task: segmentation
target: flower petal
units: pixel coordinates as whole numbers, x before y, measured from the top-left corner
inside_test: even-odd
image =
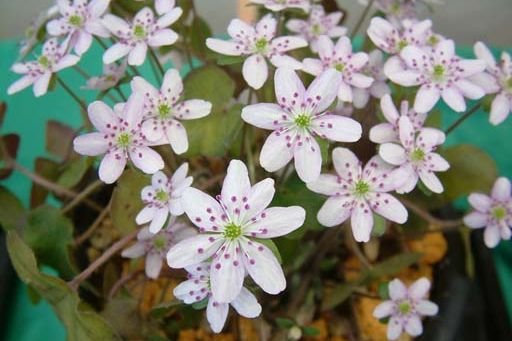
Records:
[[[405,329],[408,334],[414,337],[422,334],[423,330],[422,321],[421,323],[420,317],[412,315],[414,316],[410,316],[405,325]]]
[[[129,152],[130,158],[134,165],[145,173],[148,174],[153,174],[159,170],[164,169],[164,163],[162,158],[159,153],[148,147],[132,147]]]
[[[320,113],[326,110],[330,106],[337,96],[337,90],[341,82],[341,78],[336,70],[332,69],[328,69],[314,79],[308,88],[304,99],[309,102],[311,98],[311,102],[308,104],[313,106],[312,113]]]
[[[437,304],[427,300],[419,300],[416,304],[416,309],[421,315],[428,316],[432,316],[437,315],[439,309],[437,305]]]
[[[346,195],[348,196],[333,196],[328,198],[317,213],[317,218],[318,222],[324,226],[328,227],[332,227],[340,224],[347,220],[352,215],[352,211],[354,202],[354,197]]]
[[[127,258],[138,258],[144,255],[146,250],[145,249],[145,244],[141,242],[136,242],[136,243],[122,251],[121,256]]]
[[[260,157],[260,164],[265,170],[269,172],[273,172],[285,166],[293,157],[293,150],[286,139],[284,134],[280,134],[280,133],[276,131],[268,136],[261,150]]]
[[[254,54],[245,60],[242,71],[243,76],[249,86],[257,90],[261,88],[267,79],[268,75],[268,67],[265,59],[262,55],[258,54]]]
[[[390,316],[394,312],[394,308],[395,306],[394,302],[390,300],[381,303],[375,308],[373,312],[373,316],[377,319],[381,319]]]
[[[238,296],[230,303],[233,308],[237,311],[237,313],[244,317],[249,318],[254,318],[260,315],[262,310],[261,305],[257,301],[256,297],[247,289],[243,286]]]
[[[369,139],[373,142],[379,144],[393,142],[398,142],[398,135],[396,130],[391,123],[382,123],[377,125],[376,125],[371,128],[369,134]]]
[[[471,205],[472,206],[477,210],[481,212],[486,212],[490,209],[492,202],[490,197],[484,194],[478,193],[473,193],[468,196],[468,200]]]
[[[503,91],[495,97],[491,105],[490,117],[490,121],[493,125],[497,125],[503,122],[507,118],[509,114],[512,110],[512,102]]]
[[[430,111],[434,106],[440,98],[440,91],[435,87],[427,85],[421,86],[416,95],[414,105],[414,110],[419,113],[426,113]]]
[[[379,151],[379,155],[387,162],[393,165],[399,166],[409,161],[405,149],[400,145],[393,143],[385,143],[380,146]]]
[[[304,222],[306,213],[302,207],[296,206],[292,206],[288,207],[273,207],[265,209],[260,215],[257,220],[246,227],[243,232],[247,236],[258,238],[266,238],[264,239],[279,237],[288,234],[302,226]]]
[[[73,141],[74,150],[81,155],[94,156],[100,155],[106,153],[109,148],[108,140],[104,138],[104,134],[97,132],[93,132],[76,137]]]
[[[106,64],[110,64],[127,55],[131,50],[132,49],[130,45],[123,43],[116,43],[108,48],[103,55],[103,63]]]
[[[176,32],[171,29],[166,28],[168,29],[161,29],[152,34],[148,39],[148,45],[152,47],[156,47],[172,45],[173,44],[177,41],[179,36]]]
[[[154,234],[158,233],[163,227],[169,215],[169,210],[165,207],[157,210],[149,226],[149,231]]]
[[[351,216],[351,224],[352,230],[354,237],[357,242],[369,242],[370,236],[373,226],[373,216],[369,206],[365,201],[360,201],[354,205]]]
[[[276,130],[282,126],[283,116],[287,118],[287,114],[278,104],[264,103],[257,103],[259,104],[248,105],[242,109],[242,119],[246,122],[259,128],[272,130]]]
[[[180,119],[188,120],[200,118],[204,117],[210,114],[212,107],[212,103],[204,100],[198,99],[191,99],[185,101],[181,103],[176,110],[176,117]]]
[[[261,213],[271,202],[275,193],[274,180],[270,178],[267,178],[255,184],[249,191],[246,197],[247,199],[243,205],[243,212],[241,217],[242,219],[241,221],[245,223],[250,219]]]
[[[361,173],[361,163],[357,157],[352,151],[347,148],[338,147],[333,150],[332,155],[333,163],[337,173],[341,178],[346,180],[353,179],[357,178]]]
[[[362,130],[360,123],[351,118],[341,116],[337,115],[327,114],[313,120],[314,126],[313,128],[316,133],[323,138],[339,142],[356,142],[361,138]]]
[[[145,270],[147,277],[154,279],[158,278],[159,275],[163,264],[163,261],[158,254],[152,253],[151,253],[147,255],[145,262]]]
[[[239,56],[243,53],[238,43],[235,42],[212,38],[207,38],[206,43],[207,47],[212,50],[216,52],[224,55],[235,56]]]
[[[172,124],[166,128],[166,136],[174,152],[179,155],[187,151],[189,146],[187,133],[184,127],[180,122],[176,120],[172,120]]]
[[[294,162],[295,168],[300,179],[305,182],[315,181],[319,176],[321,171],[322,159],[320,147],[314,138],[311,136],[306,135],[301,141],[296,142],[294,149]]]
[[[389,287],[388,285],[390,299],[391,298],[393,301],[397,301],[406,298],[408,291],[406,287],[402,281],[398,279],[393,279],[393,280],[389,282]]]
[[[136,219],[136,223],[139,225],[145,224],[151,221],[155,215],[157,210],[155,207],[146,206],[137,214]]]
[[[389,220],[397,223],[402,224],[406,222],[408,217],[408,213],[406,209],[400,201],[391,195],[387,193],[371,193],[368,200],[373,211],[378,214]]]
[[[231,303],[239,294],[243,284],[245,274],[245,270],[242,261],[238,242],[225,242],[218,253],[214,257],[212,263],[210,276],[212,296],[215,301],[222,303]]]
[[[131,50],[129,53],[128,58],[128,64],[130,65],[139,66],[143,64],[145,60],[147,52],[148,47],[146,43],[144,42],[138,42]]]
[[[392,316],[394,317],[391,317],[388,323],[387,330],[387,336],[388,340],[395,340],[399,338],[403,331],[403,327],[399,317],[398,317]]]
[[[221,218],[223,214],[223,211],[219,203],[213,198],[207,194],[195,188],[189,187],[182,192],[182,206],[191,222],[204,231],[216,231],[220,228],[216,225],[221,222]]]
[[[229,303],[221,303],[217,302],[211,297],[208,302],[206,312],[206,316],[211,328],[214,333],[220,333],[222,330],[226,321],[229,309]]]
[[[340,194],[340,192],[344,191],[342,187],[340,179],[336,176],[331,174],[321,174],[317,180],[307,183],[306,185],[308,189],[314,192],[329,196]]]
[[[120,155],[115,151],[110,151],[106,153],[101,162],[99,168],[99,178],[104,182],[108,184],[114,183],[121,175],[125,167],[126,163],[126,159],[124,156]]]
[[[465,225],[471,228],[481,228],[486,226],[488,222],[488,215],[481,212],[475,211],[464,216],[463,220]]]
[[[491,195],[493,199],[503,202],[506,202],[511,200],[511,183],[508,179],[504,177],[499,177],[495,182],[492,189]]]
[[[87,109],[89,118],[91,122],[96,129],[101,132],[111,132],[116,125],[117,127],[117,116],[111,108],[105,103],[101,101],[96,101],[88,105]]]
[[[430,282],[427,278],[423,277],[414,282],[409,288],[408,290],[409,294],[410,297],[417,300],[422,299],[427,296],[428,293],[431,287],[431,283]]]
[[[493,224],[486,227],[484,231],[484,242],[487,247],[492,248],[496,247],[499,243],[501,239],[500,228],[496,225]]]
[[[453,87],[447,87],[442,91],[441,95],[446,104],[455,111],[458,112],[464,112],[466,109],[466,104],[463,96],[461,92],[457,89]]]
[[[11,95],[20,91],[28,87],[34,83],[34,78],[33,78],[29,76],[23,76],[23,77],[19,79],[10,85],[7,91],[7,95]]]
[[[303,101],[305,92],[306,92],[303,84],[301,80],[297,75],[293,69],[288,67],[282,67],[277,69],[274,76],[275,90],[276,98],[279,104],[281,104],[287,107],[300,107]]]
[[[199,235],[185,239],[174,245],[167,253],[167,263],[172,268],[184,268],[184,267],[200,263],[209,258],[218,251],[225,240],[220,235],[214,234],[199,234]]]

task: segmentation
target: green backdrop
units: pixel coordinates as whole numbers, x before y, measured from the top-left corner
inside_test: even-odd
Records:
[[[82,120],[76,103],[60,88],[40,98],[35,98],[30,88],[12,96],[6,96],[6,88],[19,77],[8,70],[16,59],[18,49],[16,43],[12,41],[0,42],[0,100],[8,103],[8,110],[1,133],[16,132],[22,137],[17,161],[32,170],[35,156],[49,156],[45,151],[45,124],[50,118],[61,121],[78,128]],[[27,295],[27,288],[21,283],[17,283],[5,339],[9,341],[42,341],[53,340],[57,341],[65,339],[65,331],[48,304],[44,301],[32,306]],[[512,157],[509,144],[512,128],[512,117],[498,127],[490,126],[487,113],[478,112],[450,135],[446,144],[470,143],[478,146],[490,154],[497,162],[501,175],[512,177]],[[499,271],[499,277],[502,288],[509,288],[512,281],[512,242],[503,242],[492,252]],[[19,173],[15,173],[7,180],[2,183],[21,198],[24,204],[28,204],[31,184],[29,180]],[[101,74],[101,50],[94,48],[88,53],[80,64],[92,75]],[[70,69],[62,71],[62,77],[76,92],[84,83],[83,79],[75,70]],[[447,126],[459,116],[445,107],[440,107],[443,111],[443,126]],[[503,290],[507,303],[510,318],[512,316],[512,290]],[[95,98],[95,92],[81,91],[89,102]],[[472,57],[471,47],[459,50],[460,55]],[[149,68],[145,65],[146,74],[150,75]],[[497,54],[501,49],[494,49]]]

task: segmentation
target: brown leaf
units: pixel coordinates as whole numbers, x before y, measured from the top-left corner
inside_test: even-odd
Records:
[[[63,160],[66,160],[72,151],[72,142],[75,136],[74,130],[70,127],[64,124],[57,121],[50,120],[47,124],[46,131],[46,149],[49,153],[58,157]]]
[[[20,140],[19,136],[16,134],[7,134],[1,137],[0,137],[6,148],[9,156],[12,159],[16,159],[18,149]],[[2,167],[0,170],[0,180],[9,177],[13,170],[12,168]],[[4,161],[4,156],[0,148],[0,161]],[[2,119],[0,116],[0,121]],[[1,126],[1,121],[0,124]]]
[[[59,172],[59,164],[52,160],[44,158],[36,158],[34,169],[36,173],[45,178],[53,182],[58,178]],[[34,183],[31,190],[30,201],[31,208],[37,207],[45,202],[47,197],[49,193],[47,189],[41,186]]]

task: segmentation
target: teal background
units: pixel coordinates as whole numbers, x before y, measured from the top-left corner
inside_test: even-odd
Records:
[[[81,125],[81,118],[77,104],[60,88],[40,98],[34,98],[31,87],[10,97],[6,95],[6,88],[19,77],[8,70],[16,59],[18,50],[16,43],[12,41],[0,42],[0,100],[7,102],[8,108],[1,134],[15,132],[21,136],[21,142],[18,154],[18,161],[31,170],[36,156],[49,156],[45,150],[45,126],[48,119],[60,120],[75,128]],[[33,306],[28,299],[26,286],[18,282],[5,335],[7,341],[29,341],[65,340],[65,331],[48,304],[43,301]],[[512,128],[512,117],[508,118],[504,123],[497,127],[492,126],[488,121],[488,114],[478,111],[448,137],[447,144],[470,143],[478,146],[494,157],[502,176],[512,177],[512,157],[509,144]],[[502,288],[509,288],[512,281],[512,242],[503,242],[492,252],[499,271],[499,277]],[[16,171],[10,178],[1,182],[20,197],[25,205],[28,205],[31,183],[26,177]],[[74,69],[67,69],[58,75],[89,103],[95,98],[96,92],[79,89],[86,82]],[[80,64],[91,75],[101,74],[101,51],[95,46],[83,59]],[[442,104],[443,116],[443,126],[447,126],[459,116]],[[510,318],[512,316],[512,290],[502,290],[506,299]],[[464,48],[458,51],[463,56],[472,57],[471,48]],[[146,64],[142,71],[147,75],[153,75]],[[495,49],[496,54],[501,49]]]

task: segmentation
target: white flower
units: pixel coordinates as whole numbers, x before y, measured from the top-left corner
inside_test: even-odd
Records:
[[[268,78],[268,73],[267,58],[275,67],[288,66],[295,69],[301,68],[301,63],[293,58],[284,54],[288,51],[307,46],[307,42],[303,39],[299,37],[287,36],[276,37],[277,21],[270,13],[261,19],[254,27],[238,19],[233,19],[228,26],[228,33],[232,39],[227,41],[213,38],[208,38],[205,43],[210,49],[221,54],[233,56],[249,56],[243,63],[242,74],[248,85],[255,89],[260,89]]]
[[[435,316],[438,312],[438,306],[434,303],[425,298],[429,291],[431,285],[428,279],[423,277],[414,282],[408,289],[400,279],[393,279],[389,284],[389,293],[390,299],[379,304],[375,309],[373,313],[375,318],[380,319],[390,317],[387,329],[387,338],[390,340],[397,340],[404,331],[411,336],[415,337],[421,335],[423,331],[421,316]]]
[[[509,240],[511,236],[512,220],[512,206],[511,183],[507,178],[501,177],[495,181],[490,196],[480,193],[473,193],[469,195],[468,200],[474,211],[464,217],[464,223],[471,228],[481,228],[485,227],[484,236],[484,241],[488,248],[492,248],[496,246],[502,238],[504,240]]]
[[[405,19],[413,20],[417,20],[418,16],[418,9],[414,0],[376,0],[374,3],[377,9],[385,14],[386,19],[395,25],[400,26],[401,22]],[[360,0],[359,2],[367,5],[368,1],[366,0]]]
[[[216,334],[222,330],[226,320],[230,305],[242,316],[248,318],[254,318],[260,315],[262,309],[256,298],[247,288],[243,287],[233,301],[226,303],[220,303],[212,296],[210,275],[211,271],[211,263],[204,262],[199,264],[186,267],[185,269],[188,273],[188,280],[181,283],[173,289],[173,293],[176,298],[183,301],[187,304],[192,304],[208,298],[208,304],[206,310],[206,316],[211,328]]]
[[[164,225],[169,215],[174,216],[178,216],[184,213],[181,203],[181,196],[184,190],[192,185],[193,179],[191,176],[187,177],[188,167],[188,163],[184,163],[175,171],[173,175],[169,178],[161,171],[156,172],[152,177],[152,184],[143,188],[141,192],[141,198],[146,206],[140,211],[136,217],[136,221],[138,225],[149,223],[149,231],[156,234]]]
[[[431,51],[413,46],[408,46],[403,49],[400,55],[406,65],[405,69],[393,68],[389,70],[385,68],[386,76],[395,83],[404,86],[420,86],[415,98],[414,111],[421,113],[425,113],[431,110],[441,97],[447,105],[457,112],[462,112],[466,110],[465,97],[472,99],[479,99],[485,95],[484,90],[472,82],[469,77],[485,70],[485,62],[481,60],[465,60],[455,55],[455,49],[453,40],[443,40]]]
[[[318,38],[317,43],[317,48],[320,59],[307,58],[303,60],[304,71],[317,76],[326,70],[331,69],[335,70],[340,80],[337,95],[340,100],[346,102],[353,102],[353,89],[362,89],[369,88],[373,82],[373,78],[367,76],[362,73],[363,68],[368,62],[368,54],[361,52],[353,53],[351,41],[348,37],[340,37],[335,46],[331,39],[327,36],[323,35]]]
[[[170,69],[165,73],[160,90],[158,90],[143,78],[139,77],[135,77],[131,82],[132,92],[141,94],[145,97],[144,106],[144,121],[142,124],[142,131],[148,139],[156,144],[170,144],[173,150],[177,154],[183,154],[188,148],[188,140],[186,131],[180,120],[188,120],[200,118],[206,116],[210,113],[212,106],[210,102],[198,99],[192,99],[184,101],[180,101],[183,91],[183,84],[178,71],[174,69]]]
[[[321,174],[317,181],[306,184],[308,188],[314,192],[330,196],[318,212],[317,219],[323,225],[329,227],[339,225],[351,217],[351,225],[353,234],[356,241],[361,242],[369,241],[373,225],[373,212],[391,221],[402,224],[407,220],[408,213],[402,203],[388,193],[395,190],[403,181],[400,169],[396,170],[391,166],[385,163],[379,156],[375,156],[370,159],[364,168],[354,153],[345,148],[339,147],[333,150],[332,158],[337,175]]]
[[[241,291],[246,272],[266,293],[277,294],[285,289],[286,281],[280,265],[272,251],[258,240],[283,236],[297,229],[303,224],[305,217],[305,210],[299,206],[266,208],[272,200],[275,191],[273,179],[267,178],[251,187],[246,166],[241,161],[231,160],[220,196],[216,199],[194,188],[187,188],[182,195],[182,203],[184,211],[192,222],[199,227],[200,234],[196,237],[190,238],[179,243],[170,250],[167,256],[168,265],[173,268],[181,268],[212,259],[211,282],[211,291],[217,302],[226,303],[232,302]]]
[[[164,167],[164,163],[160,155],[149,147],[150,144],[140,129],[143,112],[144,99],[142,95],[132,94],[120,112],[115,112],[103,102],[96,101],[89,105],[88,110],[89,119],[98,131],[79,136],[74,139],[74,148],[76,152],[83,155],[94,156],[105,154],[99,168],[99,178],[106,183],[110,184],[116,181],[122,173],[129,158],[135,166],[147,174],[153,174]]]
[[[39,41],[39,36],[41,31],[48,21],[58,15],[59,11],[58,6],[54,5],[48,9],[39,13],[37,17],[33,20],[29,26],[25,31],[24,38],[20,43],[19,58],[23,58],[36,46]]]
[[[500,63],[497,63],[491,51],[481,42],[477,42],[474,47],[475,55],[486,63],[486,72],[481,73],[473,76],[472,79],[476,84],[480,86],[489,94],[498,93],[491,104],[490,118],[490,122],[495,125],[502,123],[508,116],[512,109],[512,64],[510,55],[506,52],[502,52]]]
[[[94,35],[104,38],[110,37],[109,31],[105,28],[101,22],[101,18],[109,7],[110,0],[77,0],[70,1],[68,0],[58,0],[57,3],[61,17],[50,21],[47,25],[47,32],[53,36],[60,36],[67,35],[68,47],[73,48],[78,55],[85,53],[91,46]]]
[[[25,75],[8,87],[7,93],[11,95],[22,90],[34,83],[33,89],[34,95],[38,97],[46,94],[52,75],[63,69],[70,67],[78,63],[80,59],[79,57],[71,54],[67,54],[63,45],[58,45],[57,38],[52,38],[45,42],[42,49],[42,54],[38,57],[37,61],[20,62],[13,65],[11,69],[15,73]]]
[[[408,117],[414,129],[414,132],[418,132],[422,128],[428,114],[420,114],[409,108],[409,103],[405,100],[401,102],[400,114],[394,104],[390,95],[385,95],[381,98],[380,105],[384,118],[388,121],[385,123],[381,123],[374,126],[370,129],[369,138],[372,142],[380,144],[391,142],[398,142],[400,141],[398,133],[398,122],[401,117]]]
[[[326,14],[322,5],[313,5],[307,20],[293,19],[288,20],[286,24],[287,29],[292,32],[297,33],[310,43],[310,47],[313,52],[318,52],[317,48],[318,38],[323,35],[333,38],[340,37],[347,33],[347,29],[342,26],[337,26],[343,16],[343,12],[334,12]]]
[[[371,96],[379,99],[383,96],[392,93],[387,83],[387,78],[384,73],[383,69],[384,63],[384,58],[383,53],[379,50],[373,50],[368,54],[369,58],[368,63],[361,69],[361,73],[373,79],[372,85],[368,88],[358,88],[356,87],[352,89],[353,93],[353,105],[357,108],[364,108],[368,102]]]
[[[112,63],[103,66],[103,75],[96,77],[92,77],[86,81],[86,85],[81,88],[92,90],[97,90],[104,91],[109,89],[117,85],[120,80],[124,77],[126,70],[127,66],[127,62],[125,59],[121,64]]]
[[[311,0],[250,0],[251,3],[263,5],[266,8],[272,11],[276,12],[291,8],[295,8],[302,9],[305,13],[309,12],[311,5]]]
[[[271,173],[283,167],[294,158],[295,169],[303,182],[315,181],[320,174],[322,161],[321,150],[316,138],[342,142],[354,142],[360,139],[362,131],[361,125],[353,119],[325,112],[335,99],[340,80],[338,72],[334,70],[327,70],[314,80],[306,91],[301,80],[291,68],[279,68],[274,75],[275,87],[275,92],[278,104],[262,103],[246,106],[242,111],[243,120],[262,129],[274,130],[265,141],[260,154],[260,163],[263,168]]]
[[[143,227],[137,235],[137,242],[123,251],[121,255],[127,258],[138,258],[144,255],[146,256],[145,263],[145,270],[147,277],[154,279],[158,278],[165,258],[168,251],[171,247],[180,241],[195,235],[196,231],[190,226],[182,222],[171,221],[166,228],[155,234],[151,233],[148,227]]]
[[[399,129],[399,135],[401,144],[391,143],[385,143],[380,146],[379,155],[387,162],[393,165],[398,166],[403,170],[403,176],[407,179],[401,187],[397,188],[397,193],[407,193],[412,191],[416,185],[419,178],[426,187],[435,193],[439,193],[443,192],[443,185],[433,172],[445,171],[449,169],[449,165],[447,161],[435,151],[438,145],[444,143],[445,137],[443,132],[433,128],[422,128],[416,138],[416,131],[410,119],[406,116],[401,116],[398,123]]]
[[[149,45],[149,48],[172,45],[177,41],[178,37],[177,33],[167,27],[174,23],[181,15],[183,11],[179,6],[175,8],[156,19],[151,8],[145,7],[136,14],[131,24],[120,18],[114,15],[110,14],[105,15],[103,19],[104,26],[110,30],[113,35],[117,37],[119,41],[110,47],[103,55],[103,63],[109,64],[127,55],[128,55],[128,65],[140,65],[144,63]]]

